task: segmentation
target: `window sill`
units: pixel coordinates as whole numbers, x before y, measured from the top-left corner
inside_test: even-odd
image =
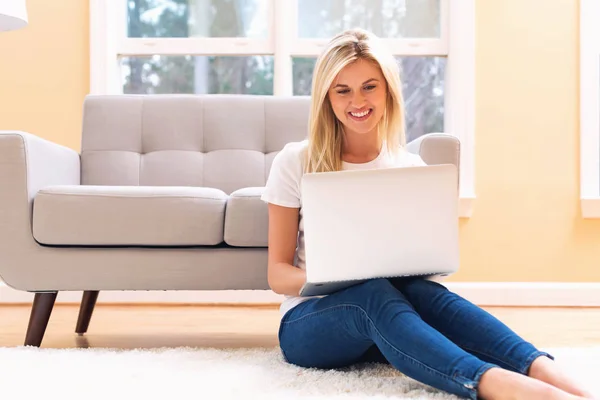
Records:
[[[583,218],[594,219],[600,219],[600,197],[594,197],[590,198],[580,198],[581,208],[581,213]]]
[[[472,215],[473,204],[475,199],[475,197],[462,197],[462,195],[459,199],[459,217],[462,218],[470,218]]]

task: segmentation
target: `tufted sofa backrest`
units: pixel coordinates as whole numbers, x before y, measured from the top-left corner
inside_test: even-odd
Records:
[[[303,96],[284,97],[243,95],[88,95],[84,103],[81,157],[83,185],[184,186],[203,186],[221,189],[228,194],[240,188],[264,186],[274,157],[287,142],[304,140],[307,136],[310,98]]]

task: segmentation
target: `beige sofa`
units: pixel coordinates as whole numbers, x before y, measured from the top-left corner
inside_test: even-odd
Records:
[[[82,334],[87,330],[99,290],[210,290],[267,289],[267,206],[259,199],[274,157],[286,142],[304,140],[307,132],[309,98],[236,95],[120,95],[116,96],[88,96],[84,102],[81,152],[76,151],[25,132],[0,131],[0,278],[11,288],[36,293],[24,344],[40,346],[58,291],[84,291],[76,332]],[[410,151],[420,154],[427,164],[452,163],[458,166],[460,142],[453,136],[435,133],[423,136],[409,144]]]

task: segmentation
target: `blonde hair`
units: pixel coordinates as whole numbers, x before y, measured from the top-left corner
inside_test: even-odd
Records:
[[[396,154],[400,148],[405,146],[405,123],[404,118],[402,89],[399,66],[392,54],[384,49],[378,38],[370,32],[360,29],[352,29],[340,33],[331,40],[316,61],[313,76],[308,139],[308,148],[306,156],[305,172],[324,172],[340,170],[342,165],[343,124],[336,118],[327,94],[331,85],[338,73],[346,66],[360,59],[372,62],[378,65],[386,81],[387,91],[386,108],[377,126],[377,130],[380,141],[385,142],[389,152]]]

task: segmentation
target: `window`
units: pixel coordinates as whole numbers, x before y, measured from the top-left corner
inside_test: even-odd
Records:
[[[583,218],[600,218],[600,31],[597,20],[600,15],[600,3],[596,0],[581,0],[580,7],[580,136],[580,193],[582,214]]]
[[[310,94],[314,63],[324,44],[339,31],[356,26],[371,30],[385,41],[394,54],[401,70],[407,114],[407,140],[413,140],[428,132],[445,132],[458,136],[462,142],[461,169],[461,216],[470,216],[474,190],[473,152],[474,100],[474,0],[455,1],[445,0],[91,0],[91,94],[108,94],[195,93],[199,94],[226,93],[285,96]]]

